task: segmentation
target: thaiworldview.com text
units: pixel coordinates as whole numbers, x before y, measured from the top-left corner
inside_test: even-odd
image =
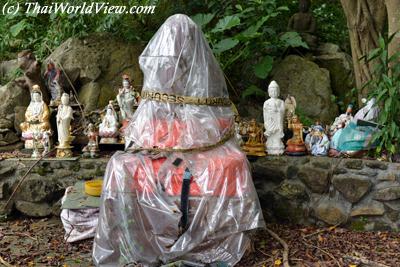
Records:
[[[121,15],[126,14],[155,14],[156,5],[140,6],[113,5],[108,2],[83,2],[79,4],[72,4],[68,2],[55,2],[46,5],[42,5],[37,2],[24,2],[20,3],[11,2],[7,2],[1,6],[1,11],[3,15],[14,15],[21,12],[34,15],[45,14],[59,14],[63,13],[68,14],[119,14]]]

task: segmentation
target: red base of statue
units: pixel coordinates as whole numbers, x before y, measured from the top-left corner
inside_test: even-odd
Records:
[[[287,144],[286,150],[286,154],[288,155],[295,156],[301,156],[306,154],[306,150],[307,151],[305,146],[304,143],[302,144]]]

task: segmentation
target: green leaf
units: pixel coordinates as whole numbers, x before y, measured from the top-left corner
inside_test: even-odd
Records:
[[[263,24],[270,18],[269,16],[265,16],[261,18],[256,24],[249,27],[245,30],[239,34],[238,39],[244,40],[246,39],[250,39],[256,37],[257,37],[261,34],[257,32]]]
[[[379,36],[379,41],[378,39],[379,45],[379,46],[381,49],[385,49],[386,47],[385,41],[383,37],[381,36]]]
[[[237,15],[233,15],[231,16],[227,16],[219,20],[217,24],[213,30],[211,31],[214,32],[222,32],[226,30],[230,29],[240,24],[240,19]]]
[[[270,56],[265,56],[259,63],[255,65],[254,70],[254,72],[256,76],[262,79],[265,79],[268,75],[272,69],[273,63],[273,58]]]
[[[368,62],[374,59],[380,55],[382,50],[380,49],[382,48],[375,48],[377,49],[373,49],[368,55],[366,61]]]
[[[239,42],[240,41],[232,38],[226,38],[228,39],[224,39],[217,43],[213,48],[213,52],[217,54],[219,54],[223,52],[231,49],[236,46]]]
[[[25,19],[24,19],[22,20],[16,24],[10,27],[10,32],[13,37],[15,37],[29,25],[27,24]]]
[[[276,9],[278,11],[289,11],[289,8],[286,6],[281,6]]]
[[[235,6],[238,10],[243,11],[243,7],[239,4],[235,5]]]
[[[280,40],[285,43],[285,47],[303,47],[308,49],[309,48],[307,44],[303,41],[300,35],[296,32],[287,32],[280,36]]]
[[[196,15],[192,17],[192,19],[199,27],[203,28],[205,26],[214,18],[215,14],[210,13],[208,14],[196,14]]]
[[[250,96],[257,96],[264,97],[266,96],[266,92],[254,85],[252,85],[250,86],[242,92],[242,98],[246,98]]]

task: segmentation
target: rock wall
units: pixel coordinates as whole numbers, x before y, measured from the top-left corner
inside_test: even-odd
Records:
[[[324,225],[335,225],[340,224],[356,230],[400,230],[400,164],[394,164],[376,161],[356,159],[337,159],[325,157],[265,157],[253,162],[253,177],[259,196],[261,204],[266,213],[267,220],[271,220],[309,225],[309,224]]]
[[[325,157],[264,157],[252,162],[254,181],[266,219],[270,221],[284,222],[308,225],[333,225],[340,224],[356,230],[400,230],[400,164],[394,164],[375,161],[355,159],[337,159]],[[73,161],[44,160],[35,167],[17,192],[11,206],[8,210],[1,210],[20,179],[35,161],[5,160],[0,162],[0,214],[10,213],[14,208],[26,216],[40,217],[59,213],[60,201],[66,187],[73,185],[77,181],[91,179],[103,176],[108,161],[107,157],[100,159],[81,159]]]
[[[3,210],[4,205],[9,198],[20,179],[34,163],[34,161],[8,159],[0,162],[0,214],[9,214],[15,209],[27,216],[38,217],[48,216],[52,214],[59,215],[61,205],[60,200],[68,186],[74,185],[79,180],[89,180],[94,178],[98,178],[103,176],[108,161],[105,157],[104,159],[83,159],[72,161],[44,160],[37,164],[27,178],[21,185],[7,210]]]

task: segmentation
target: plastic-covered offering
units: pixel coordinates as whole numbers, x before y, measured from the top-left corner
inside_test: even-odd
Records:
[[[118,152],[109,161],[104,180],[99,222],[94,244],[93,259],[96,266],[122,266],[138,262],[145,266],[155,266],[179,260],[188,260],[192,262],[207,263],[222,261],[232,266],[240,260],[249,245],[248,231],[265,225],[246,156],[239,148],[234,137],[234,116],[228,96],[224,75],[212,53],[201,31],[191,19],[184,15],[174,15],[165,22],[151,40],[139,58],[139,62],[144,75],[144,83],[141,102],[125,133],[130,152]]]

